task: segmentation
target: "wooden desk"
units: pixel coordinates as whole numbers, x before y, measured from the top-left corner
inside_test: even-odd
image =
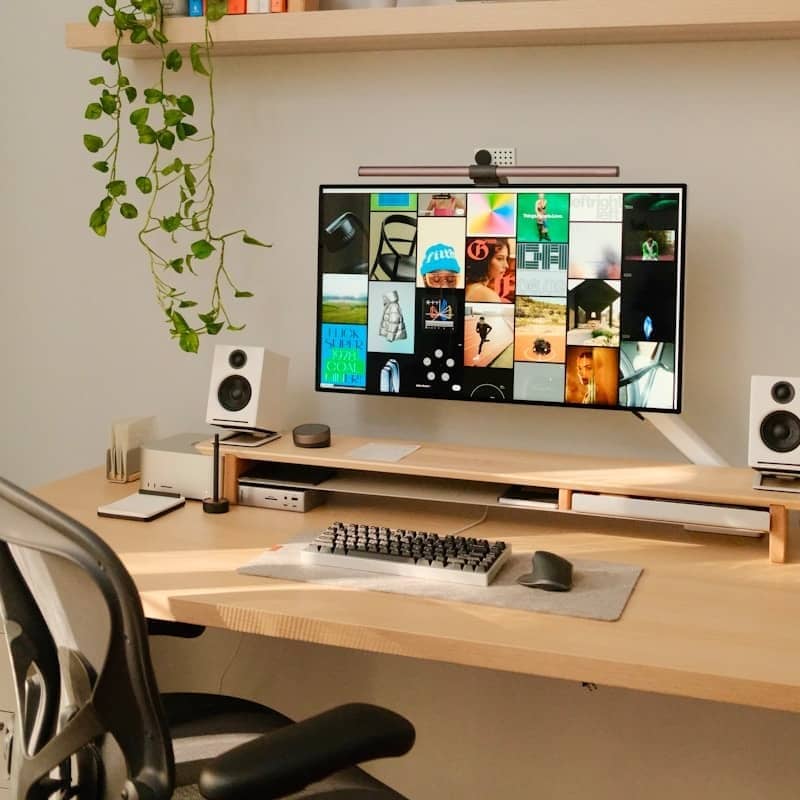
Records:
[[[99,468],[40,488],[39,495],[100,533],[120,555],[141,590],[146,615],[253,633],[370,651],[776,709],[800,711],[800,562],[777,566],[768,564],[766,540],[689,533],[672,526],[542,512],[494,509],[480,529],[483,536],[508,539],[516,552],[548,548],[567,556],[640,564],[645,570],[620,621],[611,623],[380,593],[368,593],[238,575],[234,570],[268,546],[340,518],[448,532],[480,516],[480,510],[467,506],[336,495],[326,504],[306,514],[234,506],[227,515],[204,515],[196,501],[149,524],[96,517],[96,507],[136,490],[136,484],[107,484]]]

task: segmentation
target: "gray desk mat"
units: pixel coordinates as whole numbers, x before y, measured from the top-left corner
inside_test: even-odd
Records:
[[[298,555],[309,539],[304,538],[265,552],[236,571],[242,574],[356,589],[410,595],[449,601],[470,603],[614,622],[620,618],[642,572],[641,567],[602,561],[573,559],[573,589],[568,592],[549,592],[525,587],[515,583],[517,577],[530,571],[532,553],[514,553],[490,586],[474,586],[325,566],[300,564]]]

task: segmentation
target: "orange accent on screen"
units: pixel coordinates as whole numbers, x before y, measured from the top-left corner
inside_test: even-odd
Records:
[[[246,14],[246,0],[228,0],[227,5],[227,10],[229,14]]]
[[[287,8],[287,0],[271,0],[270,7],[270,12],[275,13],[286,12]]]

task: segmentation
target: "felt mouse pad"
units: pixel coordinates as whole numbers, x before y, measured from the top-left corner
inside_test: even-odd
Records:
[[[573,589],[568,592],[551,592],[525,587],[516,583],[517,577],[531,571],[531,553],[514,553],[491,584],[487,586],[476,586],[425,579],[300,563],[300,552],[312,537],[304,537],[263,553],[256,559],[238,569],[239,573],[287,580],[308,582],[339,587],[403,594],[445,600],[571,616],[614,622],[620,618],[643,568],[624,564],[582,559],[571,559],[573,566]]]

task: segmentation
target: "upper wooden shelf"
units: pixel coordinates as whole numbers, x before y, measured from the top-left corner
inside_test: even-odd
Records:
[[[790,39],[800,38],[800,4],[795,0],[704,0],[664,0],[655,4],[636,0],[535,0],[527,2],[466,2],[449,5],[230,16],[213,25],[216,55],[247,55],[289,53],[542,45],[562,45]],[[69,23],[66,30],[66,47],[98,53],[113,41],[113,28],[109,22],[94,28],[89,23]],[[182,49],[203,38],[203,20],[198,18],[172,18],[166,22],[166,32],[172,44]],[[152,58],[159,53],[153,46],[124,44],[120,50],[125,57]]]

